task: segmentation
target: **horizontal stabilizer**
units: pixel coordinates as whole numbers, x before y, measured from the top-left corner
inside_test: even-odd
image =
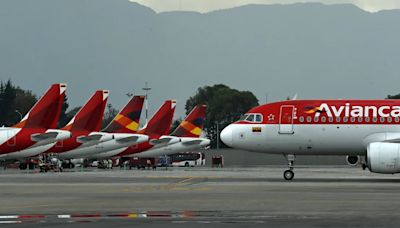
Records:
[[[55,140],[57,138],[58,134],[57,132],[46,132],[48,133],[38,134],[32,134],[31,136],[31,140],[37,142],[48,140]]]
[[[394,143],[400,143],[400,138],[394,138],[396,139],[391,139],[383,141],[383,142]]]
[[[158,145],[163,144],[167,144],[174,138],[170,138],[166,137],[167,138],[155,139],[149,141],[150,145]]]
[[[134,143],[138,141],[139,137],[140,136],[128,136],[130,137],[119,138],[121,139],[116,139],[116,142],[119,143]]]
[[[82,143],[90,143],[98,141],[100,141],[100,139],[101,139],[103,135],[99,134],[92,134],[94,135],[84,136],[77,137],[77,142]]]
[[[200,139],[196,139],[198,140],[194,140],[182,142],[182,145],[186,146],[197,145],[198,145],[202,142],[204,141]]]

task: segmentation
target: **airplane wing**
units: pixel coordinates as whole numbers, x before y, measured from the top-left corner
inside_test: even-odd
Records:
[[[31,136],[31,140],[37,142],[48,140],[55,139],[57,138],[58,134],[57,132],[46,132],[48,133],[44,133],[40,134],[41,133],[36,134],[32,134]]]
[[[102,138],[103,135],[97,134],[93,134],[88,136],[83,136],[77,137],[77,142],[82,143],[92,143],[98,141]]]
[[[168,144],[172,139],[173,138],[171,138],[165,137],[167,138],[155,139],[150,140],[149,144],[150,143],[152,145]]]
[[[198,140],[194,140],[182,142],[182,145],[186,146],[197,145],[201,143],[202,142],[204,141],[199,139]]]
[[[116,142],[119,143],[123,144],[124,143],[131,143],[129,142],[133,143],[137,142],[139,138],[139,136],[127,136],[129,137],[119,138],[121,139],[116,139]]]

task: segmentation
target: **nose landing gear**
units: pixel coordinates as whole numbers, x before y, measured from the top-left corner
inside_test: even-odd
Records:
[[[289,155],[285,155],[286,160],[287,158],[288,164],[289,169],[285,171],[284,170],[283,176],[285,180],[289,181],[293,179],[294,177],[293,166],[295,158],[295,155],[293,154],[287,154]]]

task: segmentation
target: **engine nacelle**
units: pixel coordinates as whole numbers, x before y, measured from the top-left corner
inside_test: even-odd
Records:
[[[387,174],[400,173],[400,144],[395,143],[377,142],[375,143],[370,143],[367,148],[367,157],[368,167],[371,172]]]
[[[358,165],[360,161],[360,157],[358,156],[346,156],[346,161],[349,166],[356,166]]]

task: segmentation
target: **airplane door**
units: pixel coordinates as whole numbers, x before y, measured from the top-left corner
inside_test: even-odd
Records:
[[[293,134],[294,132],[293,125],[294,107],[295,106],[289,105],[282,105],[280,109],[279,129],[279,133],[282,134]]]

